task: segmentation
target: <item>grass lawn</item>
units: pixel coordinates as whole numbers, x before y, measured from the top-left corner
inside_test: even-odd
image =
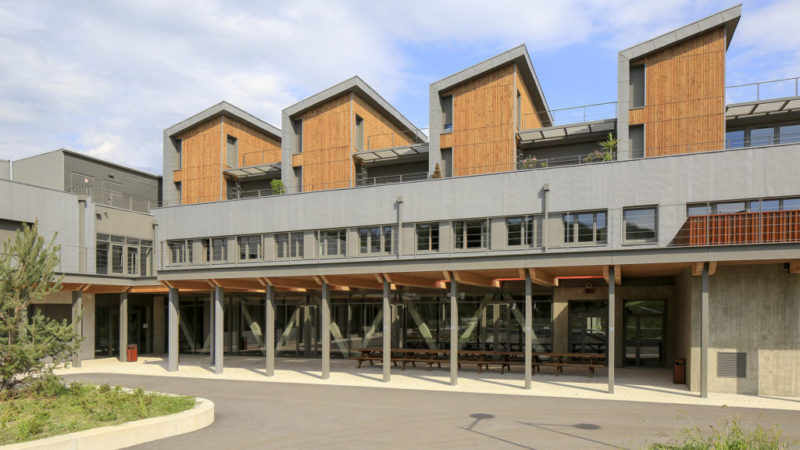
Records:
[[[21,391],[15,398],[0,400],[0,445],[32,440],[94,428],[118,424],[153,417],[172,414],[188,410],[195,406],[195,399],[191,397],[181,397],[152,393],[146,393],[140,389],[135,391],[124,391],[118,387],[113,388],[106,385],[99,386],[75,383],[66,386],[55,378],[39,381]]]

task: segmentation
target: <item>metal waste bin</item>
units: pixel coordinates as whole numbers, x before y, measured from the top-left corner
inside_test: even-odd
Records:
[[[136,362],[138,358],[138,350],[137,345],[128,345],[127,348],[127,361],[130,362]]]
[[[684,359],[675,359],[674,369],[673,382],[675,384],[685,384],[685,380],[686,360]]]

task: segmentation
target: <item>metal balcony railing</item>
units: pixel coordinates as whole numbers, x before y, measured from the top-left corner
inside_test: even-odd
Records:
[[[356,186],[368,186],[399,183],[424,180],[428,179],[428,172],[418,172],[416,173],[400,174],[396,175],[378,176],[373,177],[367,176],[358,176],[356,182]]]
[[[800,77],[788,78],[736,85],[726,87],[726,103],[739,103],[755,101],[759,101],[765,99],[790,97],[800,95]]]
[[[681,228],[675,238],[674,245],[679,246],[709,246],[755,244],[783,243],[800,242],[800,210],[789,210],[785,211],[751,212],[690,216]]]

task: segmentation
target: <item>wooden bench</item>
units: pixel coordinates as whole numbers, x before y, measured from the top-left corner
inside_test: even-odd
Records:
[[[606,367],[602,362],[605,358],[604,354],[567,353],[566,353],[552,353],[548,354],[542,354],[536,357],[533,363],[535,370],[541,372],[541,366],[554,367],[556,376],[560,375],[565,367],[571,367],[584,368],[588,370],[590,378],[595,375],[595,369]],[[544,355],[546,359],[541,358]]]

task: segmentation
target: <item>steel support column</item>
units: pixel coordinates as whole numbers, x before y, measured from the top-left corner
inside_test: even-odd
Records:
[[[179,345],[178,336],[179,338],[179,291],[175,288],[169,288],[168,325],[168,371],[178,371]]]
[[[322,367],[321,374],[323,379],[329,379],[330,375],[330,342],[331,344],[330,333],[330,292],[328,283],[324,282],[322,284],[321,303],[321,336],[322,358]]]
[[[266,366],[266,376],[274,376],[275,356],[275,316],[274,293],[274,286],[266,286],[265,301],[266,299],[265,310],[265,336]]]
[[[706,262],[703,266],[701,286],[701,318],[700,316],[701,327],[701,398],[708,398],[708,368],[709,364],[708,357],[709,335],[709,267]]]
[[[609,266],[608,285],[608,315],[607,354],[608,376],[608,394],[614,394],[615,378],[615,297],[616,279],[615,266]]]
[[[128,361],[127,355],[128,321],[128,293],[123,291],[120,295],[119,304],[119,359],[122,363]]]
[[[83,291],[72,291],[72,307],[71,314],[73,329],[78,336],[83,336],[82,316],[83,310]],[[81,356],[82,344],[73,357],[73,367],[81,367]]]
[[[389,382],[391,377],[391,332],[392,318],[390,302],[390,297],[391,293],[390,288],[390,283],[383,277],[383,302],[382,306],[383,326],[383,333],[382,337],[383,349],[382,356],[383,354],[383,382]]]
[[[532,312],[532,289],[530,272],[526,270],[525,273],[525,314],[524,335],[525,339],[524,346],[525,356],[524,354],[525,364],[525,389],[531,389],[532,379],[532,362]]]
[[[214,302],[215,296],[214,291],[212,291],[209,296],[209,348],[210,362],[212,366],[215,364],[215,332],[214,334],[215,326],[215,306]]]
[[[216,374],[222,374],[224,367],[224,355],[223,357],[224,344],[223,340],[224,334],[224,289],[218,286],[214,288],[214,327],[213,331],[214,345],[214,366]],[[232,343],[232,345],[236,345],[236,343]]]
[[[457,283],[452,275],[451,277],[450,296],[450,384],[453,386],[457,385],[458,369],[458,353],[459,345],[458,326]]]

